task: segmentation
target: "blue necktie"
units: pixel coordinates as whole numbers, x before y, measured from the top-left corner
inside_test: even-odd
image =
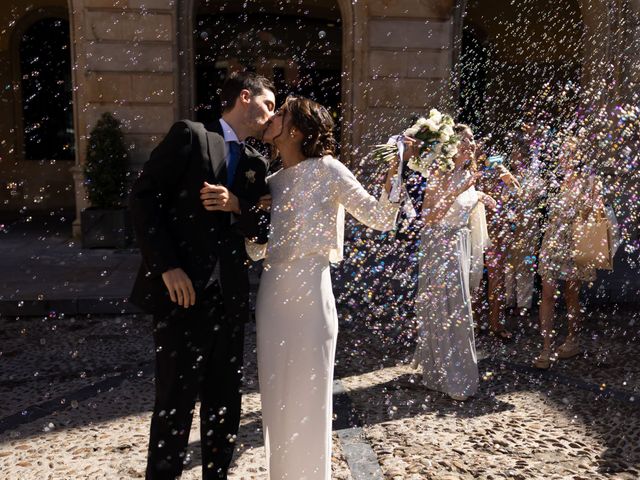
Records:
[[[231,141],[228,145],[229,145],[229,158],[227,168],[227,186],[231,188],[234,177],[240,158],[242,150],[241,144],[235,141]]]

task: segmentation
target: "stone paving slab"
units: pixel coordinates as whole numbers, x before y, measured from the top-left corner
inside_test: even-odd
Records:
[[[34,316],[45,315],[51,312],[71,314],[90,313],[134,313],[139,310],[126,302],[140,263],[140,253],[134,249],[111,250],[107,249],[82,249],[78,242],[70,238],[70,226],[60,222],[48,222],[40,219],[31,223],[18,223],[0,228],[0,271],[11,273],[0,276],[0,315],[11,316],[29,315]]]
[[[114,479],[143,478],[150,418],[153,401],[152,363],[153,347],[150,332],[150,319],[146,316],[103,316],[99,317],[28,319],[1,319],[0,380],[0,444],[0,478],[17,479]],[[267,479],[262,437],[255,353],[255,335],[250,326],[247,334],[242,421],[231,479]],[[190,461],[183,476],[185,480],[200,479],[199,418],[196,408],[190,439]],[[334,437],[333,462],[333,479],[348,480],[352,478],[336,433]]]
[[[456,402],[417,385],[417,373],[402,361],[412,351],[412,344],[378,343],[380,338],[367,332],[365,324],[342,324],[338,347],[337,372],[343,392],[347,393],[361,430],[334,430],[333,479],[373,478],[352,473],[350,466],[358,463],[350,444],[354,436],[366,447],[361,456],[371,455],[384,479],[404,479],[634,479],[640,477],[640,404],[629,397],[637,393],[637,370],[640,360],[633,326],[606,334],[607,348],[616,360],[601,365],[590,355],[564,362],[545,374],[530,370],[528,364],[536,348],[536,337],[525,329],[515,344],[504,346],[480,337],[482,385],[477,397],[467,402]],[[152,367],[152,343],[147,316],[115,316],[0,319],[0,477],[15,479],[108,479],[143,478],[148,426],[153,398]],[[231,479],[266,479],[255,356],[255,334],[250,326],[247,334],[242,425]],[[198,420],[196,415],[190,439],[191,458],[183,479],[197,479],[200,470]],[[600,346],[599,325],[590,324],[585,336]],[[626,397],[607,396],[607,387],[626,392]],[[599,392],[601,378],[609,376],[608,386]],[[3,420],[16,414],[10,429]],[[337,428],[347,428],[341,418],[336,423]],[[362,341],[368,336],[374,339],[370,343]]]

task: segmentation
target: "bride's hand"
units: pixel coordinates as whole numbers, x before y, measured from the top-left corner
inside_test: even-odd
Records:
[[[403,155],[403,161],[407,162],[413,157],[419,155],[419,149],[423,142],[419,140],[409,137],[403,136],[403,142],[405,147]],[[387,178],[390,179],[396,174],[399,164],[398,158],[395,154],[389,163],[389,167],[387,175]]]
[[[404,136],[403,138],[404,148],[405,146],[403,158],[405,162],[409,161],[413,157],[417,157],[420,153],[419,148],[424,143],[420,140],[410,137]]]
[[[260,197],[259,202],[258,200],[257,207],[261,210],[266,211],[270,211],[272,203],[272,196],[269,194]]]

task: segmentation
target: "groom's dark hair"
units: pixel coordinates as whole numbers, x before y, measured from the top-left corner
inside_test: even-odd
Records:
[[[273,82],[264,76],[249,72],[235,72],[227,77],[221,89],[220,97],[222,112],[227,112],[233,108],[242,90],[249,90],[252,95],[258,95],[265,90],[269,90],[275,93],[275,88]]]

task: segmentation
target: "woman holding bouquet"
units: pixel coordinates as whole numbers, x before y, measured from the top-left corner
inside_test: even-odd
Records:
[[[342,260],[345,209],[369,227],[382,231],[394,228],[399,205],[390,203],[387,196],[398,163],[392,162],[388,171],[385,189],[379,200],[369,195],[349,170],[334,157],[333,119],[325,108],[309,99],[289,97],[273,118],[262,139],[279,150],[283,168],[266,179],[272,195],[270,237],[267,245],[246,244],[251,259],[265,258],[256,307],[258,366],[265,442],[270,479],[275,480],[330,480],[331,471],[332,387],[338,320],[330,275],[330,264]]]
[[[448,172],[440,171],[431,176],[424,196],[422,219],[425,225],[421,235],[421,249],[418,293],[415,308],[419,325],[418,329],[419,337],[414,358],[414,367],[422,366],[423,383],[426,387],[448,394],[452,399],[462,401],[476,393],[479,381],[474,335],[470,292],[471,234],[470,223],[472,211],[479,201],[493,209],[497,205],[491,197],[476,190],[474,186],[479,175],[476,171],[475,156],[476,147],[471,129],[465,125],[456,125],[455,131],[459,138],[458,150],[453,159],[454,165],[453,170]]]
[[[574,262],[572,249],[574,242],[572,226],[581,214],[585,218],[596,208],[604,209],[601,191],[603,186],[596,176],[586,173],[580,161],[577,138],[571,137],[565,143],[558,162],[559,191],[548,201],[549,215],[542,243],[538,272],[542,280],[542,298],[539,312],[541,333],[543,337],[543,349],[533,363],[537,368],[548,369],[554,360],[571,358],[581,352],[579,341],[580,319],[580,305],[579,298],[580,288],[583,281],[589,282],[596,280],[596,270],[587,266],[579,266]],[[563,344],[554,352],[552,351],[553,329],[553,320],[559,281],[564,281],[564,295],[567,306],[568,334]]]

